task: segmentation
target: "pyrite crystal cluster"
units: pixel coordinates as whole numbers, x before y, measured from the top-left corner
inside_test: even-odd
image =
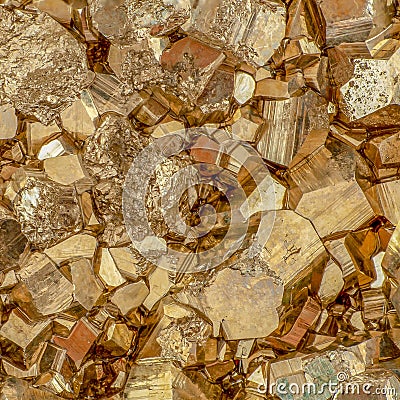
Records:
[[[400,399],[400,9],[397,0],[0,0],[0,400],[110,399],[123,400],[263,400]],[[353,385],[350,393],[339,383]]]

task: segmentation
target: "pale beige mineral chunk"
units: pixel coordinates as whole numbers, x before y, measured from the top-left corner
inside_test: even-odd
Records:
[[[123,400],[172,400],[186,397],[192,399],[201,400],[218,399],[222,394],[222,389],[216,385],[211,384],[200,377],[192,381],[189,377],[176,367],[172,361],[159,358],[140,360],[131,370],[123,395]],[[190,378],[193,375],[189,374]]]
[[[0,329],[0,335],[3,340],[14,343],[22,353],[22,357],[21,361],[29,367],[31,366],[31,359],[39,347],[42,341],[50,338],[49,334],[50,328],[49,330],[50,319],[35,323],[29,323],[18,310],[14,309],[11,313],[7,322],[2,325]]]
[[[18,281],[14,270],[11,270],[5,274],[4,278],[0,286],[1,289],[8,289],[12,287],[17,284]]]
[[[65,185],[69,185],[81,179],[85,178],[85,173],[82,167],[80,157],[73,155],[60,156],[56,157],[48,158],[44,160],[44,169],[49,178],[53,181]]]
[[[72,299],[73,286],[61,273],[56,267],[54,263],[44,254],[34,253],[22,267],[22,268],[17,274],[19,278],[25,285],[30,294],[32,303],[35,308],[40,314],[45,315],[53,314],[64,310],[72,303]]]
[[[249,358],[252,349],[255,342],[255,339],[247,339],[243,340],[239,340],[237,350],[235,356],[237,358],[245,359]]]
[[[162,301],[163,307],[164,315],[170,318],[174,319],[178,319],[190,316],[192,312],[189,308],[173,300],[172,298],[167,297]]]
[[[238,71],[235,76],[235,83],[234,96],[238,103],[241,105],[247,102],[253,95],[255,88],[255,81],[253,77],[249,74],[242,71]]]
[[[95,305],[102,293],[103,289],[100,284],[97,280],[94,274],[93,269],[90,263],[87,259],[82,259],[71,263],[71,270],[72,282],[74,286],[74,296],[75,300],[79,302],[85,309],[89,310]]]
[[[275,219],[271,221],[272,212],[267,212],[263,218],[261,225],[262,227],[265,222],[266,226],[272,223],[272,230],[264,246],[261,256],[268,264],[269,268],[280,278],[285,286],[290,286],[312,274],[313,270],[317,271],[317,266],[321,266],[327,258],[327,254],[323,245],[316,231],[310,222],[293,211],[289,210],[279,210],[275,212]]]
[[[110,253],[109,249],[105,248],[99,248],[99,259],[95,266],[95,272],[106,286],[111,288],[119,286],[126,282],[126,281],[121,274],[118,269]]]
[[[18,125],[17,117],[15,113],[15,109],[9,104],[0,105],[0,140],[13,138],[16,134],[17,130],[17,123]]]
[[[55,157],[72,154],[76,151],[63,137],[59,137],[52,140],[43,145],[38,152],[37,156],[39,160],[44,160]]]
[[[361,331],[365,330],[365,326],[363,321],[362,318],[362,313],[361,311],[357,311],[353,313],[350,319],[350,323],[358,330]]]
[[[187,297],[186,301],[191,305],[196,307],[208,317],[213,322],[213,335],[218,337],[222,331],[224,336],[227,340],[234,340],[256,338],[267,336],[277,328],[279,319],[277,309],[281,304],[284,287],[269,276],[262,275],[258,277],[244,276],[240,271],[227,268],[217,274],[216,279],[196,298]],[[184,297],[179,299],[183,301]]]
[[[269,176],[265,177],[248,197],[245,203],[241,207],[241,211],[246,218],[258,212],[282,209],[286,193],[286,188],[278,182],[273,179]]]
[[[373,262],[375,268],[376,278],[371,284],[371,288],[380,288],[383,286],[385,279],[385,275],[382,266],[382,261],[385,254],[386,253],[382,252],[371,258]]]
[[[120,310],[123,314],[127,314],[134,309],[140,306],[144,301],[150,293],[148,288],[143,281],[138,281],[140,282],[133,283],[118,289],[112,296],[111,300]]]
[[[347,112],[352,120],[356,120],[364,117],[379,109],[389,105],[393,97],[394,83],[393,78],[389,74],[386,61],[382,60],[355,60],[354,77],[341,88],[341,93],[343,97],[344,112]],[[364,95],[360,96],[361,92]]]
[[[272,77],[271,72],[270,70],[262,67],[261,67],[256,70],[255,78],[256,82],[257,82],[264,79]]]
[[[365,194],[370,202],[372,207],[377,214],[385,216],[392,224],[396,224],[400,219],[400,205],[399,201],[400,197],[400,180],[391,180],[391,181],[379,183],[366,190]]]
[[[48,158],[45,156],[42,158],[43,152],[42,153],[41,157],[39,157],[40,151],[45,145],[46,141],[47,141],[53,136],[61,134],[60,130],[56,124],[54,123],[47,126],[42,124],[38,122],[27,124],[27,132],[26,132],[28,148],[28,154],[32,156],[37,154],[39,159],[41,159]],[[63,152],[58,152],[58,154],[63,154]],[[44,151],[46,153],[48,151]],[[48,156],[50,156],[51,152]]]
[[[145,300],[143,304],[148,310],[151,310],[156,303],[163,297],[167,294],[172,284],[169,279],[169,274],[167,270],[157,267],[149,276],[150,293]]]
[[[232,126],[232,133],[237,137],[240,139],[245,140],[250,142],[254,142],[257,136],[257,134],[258,130],[260,126],[261,125],[254,122],[249,119],[242,117],[244,118],[240,117]]]
[[[90,235],[86,234],[78,234],[71,237],[56,245],[45,250],[45,254],[54,261],[54,262],[58,264],[69,259],[84,257],[87,258],[93,258],[97,243],[96,238]]]
[[[400,277],[398,270],[400,265],[400,224],[397,224],[396,228],[393,233],[388,244],[387,248],[382,261],[381,265],[385,272],[389,274],[389,276],[399,279]]]
[[[341,183],[309,192],[303,195],[296,208],[296,212],[312,221],[318,234],[322,237],[327,236],[336,232],[355,230],[373,218],[375,214],[358,183],[354,181]],[[321,201],[321,199],[329,199],[329,202],[325,201]]]
[[[78,99],[79,100],[74,101],[71,106],[67,108],[61,113],[61,117],[63,128],[67,130],[68,132],[81,134],[83,138],[91,135],[95,132],[96,126],[94,121],[97,116],[97,113],[90,115],[82,100]]]
[[[330,260],[327,265],[324,271],[318,294],[322,304],[322,307],[325,308],[328,304],[333,302],[337,297],[344,286],[344,282],[342,276],[342,271],[336,263]]]
[[[124,275],[132,279],[136,279],[138,275],[137,270],[137,266],[139,261],[138,259],[129,247],[118,247],[116,248],[110,248],[109,251],[119,271]]]
[[[259,114],[258,116],[257,110],[249,105],[242,107],[237,111],[233,117],[232,134],[236,136],[239,140],[243,140],[248,141],[253,143],[257,140],[257,135],[261,125],[263,124],[263,120]]]

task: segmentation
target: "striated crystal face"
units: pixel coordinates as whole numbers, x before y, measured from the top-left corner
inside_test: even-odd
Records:
[[[399,363],[400,357],[400,124],[399,114],[400,8],[396,0],[59,0],[0,0],[0,400],[129,400],[306,400],[397,399],[400,395]]]

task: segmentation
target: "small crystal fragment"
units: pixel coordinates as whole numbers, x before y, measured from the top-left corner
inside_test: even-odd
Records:
[[[50,258],[57,264],[59,264],[66,260],[83,257],[88,258],[93,258],[97,243],[96,238],[90,235],[86,234],[77,234],[56,245],[45,250],[45,254]]]
[[[274,79],[269,78],[258,81],[255,91],[255,97],[261,97],[272,100],[282,100],[289,99],[290,96],[289,91],[289,87],[287,82],[281,81]]]
[[[244,72],[238,71],[235,76],[235,87],[234,96],[237,101],[241,105],[247,102],[253,95],[255,88],[255,82],[252,76]]]
[[[146,285],[143,281],[138,281],[140,282],[130,284],[119,289],[112,295],[111,301],[116,305],[117,305],[121,312],[125,315],[142,304],[149,294],[149,290]]]
[[[0,270],[2,271],[14,268],[19,264],[19,260],[27,245],[27,239],[21,232],[21,227],[20,225],[10,211],[0,206]]]
[[[258,115],[256,110],[250,106],[247,106],[240,108],[234,117],[235,121],[232,125],[232,133],[240,139],[251,142],[255,142],[257,137],[258,131],[263,122],[262,118]]]
[[[97,280],[95,276],[92,268],[89,261],[86,259],[81,259],[71,263],[71,270],[72,282],[74,286],[74,299],[80,303],[84,307],[89,311],[96,303],[103,291],[102,287]]]
[[[378,320],[383,317],[387,307],[387,301],[381,288],[376,289],[366,289],[361,291],[362,300],[363,304],[363,318],[366,320]]]
[[[96,328],[89,323],[86,319],[80,319],[76,324],[68,338],[64,338],[57,336],[53,336],[54,343],[63,348],[67,350],[68,356],[74,361],[75,365],[79,368],[85,356],[96,339],[99,334]]]
[[[78,99],[69,107],[62,112],[60,116],[62,121],[63,128],[72,133],[76,133],[84,138],[93,134],[95,130],[96,126],[94,121],[97,116],[92,110],[92,115],[89,114],[82,100]]]
[[[18,219],[22,226],[22,230],[30,242],[40,247],[48,247],[64,239],[74,233],[80,230],[82,223],[81,217],[75,190],[72,186],[64,186],[46,179],[28,176],[22,189],[19,193],[17,198],[14,202],[14,206]]]
[[[112,356],[120,356],[124,354],[129,350],[134,334],[134,332],[128,329],[127,325],[110,320],[104,331],[104,336],[101,338],[99,343],[103,348],[106,351]]]
[[[59,137],[56,139],[54,139],[44,144],[40,149],[37,155],[39,160],[44,160],[55,157],[71,154],[73,154],[75,149],[63,137]]]
[[[48,158],[44,160],[44,169],[49,179],[57,183],[65,185],[70,185],[75,182],[85,177],[85,173],[82,167],[81,162],[79,157],[75,155],[66,155],[68,156],[63,156]]]
[[[156,303],[163,297],[166,295],[172,285],[172,284],[169,280],[169,275],[168,271],[158,267],[151,273],[149,277],[150,293],[145,300],[143,304],[150,311]]]
[[[23,266],[21,270],[17,274],[19,278],[26,286],[32,298],[33,307],[42,315],[48,315],[63,311],[72,303],[72,285],[59,271],[47,256],[40,254],[33,254]]]
[[[13,310],[11,313],[7,322],[2,325],[0,329],[0,335],[3,339],[3,345],[12,352],[15,352],[14,357],[28,367],[32,365],[33,358],[42,341],[50,338],[50,321],[46,320],[35,323],[29,323],[18,310]],[[5,352],[7,355],[7,350]]]
[[[344,286],[344,282],[342,276],[342,270],[338,267],[336,263],[330,260],[325,268],[318,293],[320,300],[321,298],[322,306],[324,307],[333,302],[337,297]]]
[[[105,248],[100,248],[98,251],[98,260],[94,268],[96,273],[105,285],[110,288],[118,286],[126,282],[120,273],[110,253],[109,249]]]
[[[15,110],[10,104],[0,105],[0,140],[13,138],[16,134],[17,128],[17,117],[15,114]]]

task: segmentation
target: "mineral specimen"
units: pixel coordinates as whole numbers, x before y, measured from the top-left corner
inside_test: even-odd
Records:
[[[400,3],[396,0],[83,0],[0,0],[0,400],[106,399],[167,400],[306,400],[398,399],[400,393],[400,169],[399,120]]]
[[[47,14],[43,13],[38,14],[19,11],[10,11],[5,7],[0,7],[0,22],[2,58],[6,58],[8,62],[2,62],[0,66],[1,85],[0,98],[1,104],[8,100],[20,111],[37,119],[46,125],[55,120],[59,113],[74,101],[86,83],[88,71],[86,64],[84,49],[65,29]]]

